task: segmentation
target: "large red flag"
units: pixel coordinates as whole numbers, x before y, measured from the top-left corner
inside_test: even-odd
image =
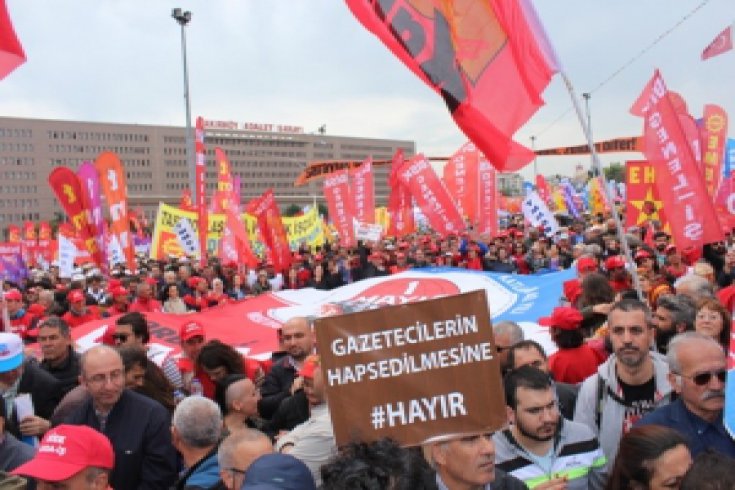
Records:
[[[17,37],[7,10],[6,0],[0,0],[0,81],[4,78],[16,68],[26,61],[26,56],[22,47]]]
[[[347,5],[362,24],[375,35],[412,71],[442,96],[456,123],[498,169],[508,171],[520,169],[533,159],[533,152],[511,140],[512,136],[543,104],[541,94],[558,68],[553,50],[529,0],[445,0],[440,2],[425,0],[346,0]]]
[[[132,271],[136,270],[134,245],[130,229],[130,223],[128,211],[127,184],[121,161],[114,152],[102,152],[95,161],[95,167],[99,175],[99,180],[109,208],[112,234],[114,234],[125,256],[127,267]]]
[[[355,217],[359,222],[364,223],[371,224],[375,223],[374,185],[373,181],[372,162],[372,158],[368,157],[359,168],[350,170],[350,177],[352,181],[352,186],[354,202],[354,211]]]
[[[220,147],[215,147],[215,154],[217,169],[217,188],[214,200],[214,206],[215,212],[221,212],[228,208],[232,197],[233,185],[233,181],[231,173],[230,163],[224,151]]]
[[[405,162],[402,150],[398,149],[393,157],[388,182],[390,191],[388,203],[389,223],[388,235],[398,237],[413,233],[415,228],[412,199],[409,191],[399,178],[399,172]]]
[[[535,179],[536,183],[536,190],[539,196],[544,203],[548,204],[550,199],[551,193],[550,189],[546,180],[544,176],[540,174],[537,174]]]
[[[196,202],[198,225],[198,231],[200,246],[200,264],[203,268],[207,263],[207,249],[208,241],[207,237],[208,231],[208,214],[206,204],[206,190],[205,175],[206,157],[204,143],[204,122],[202,117],[198,117],[196,121],[195,138],[196,167],[195,170]]]
[[[246,211],[257,219],[259,230],[264,243],[268,247],[273,264],[276,271],[285,271],[290,267],[292,258],[286,232],[282,222],[280,212],[272,189],[268,189],[259,197],[251,201],[248,205]]]
[[[493,236],[497,234],[498,230],[498,215],[497,211],[498,207],[497,190],[497,171],[487,160],[481,153],[478,168],[478,185],[479,185],[477,213],[478,217],[476,224],[476,228],[481,235]]]
[[[656,185],[664,208],[678,211],[669,215],[672,232],[677,245],[681,250],[690,247],[698,249],[705,244],[720,241],[724,238],[711,200],[708,196],[702,175],[699,171],[691,148],[673,102],[660,74],[657,69],[655,74],[633,106],[643,114],[645,146],[644,153],[656,171]]]
[[[351,247],[355,244],[354,221],[354,215],[348,177],[348,170],[344,169],[333,173],[325,178],[323,189],[327,203],[331,220],[339,233],[340,241],[340,245],[344,247]]]
[[[461,216],[468,218],[470,222],[476,222],[476,209],[478,202],[478,168],[480,155],[474,143],[468,142],[453,154],[443,169],[443,180],[450,194],[454,198]]]
[[[90,230],[88,218],[89,214],[83,205],[81,184],[76,174],[70,169],[66,167],[57,167],[49,174],[48,181],[62,208],[66,213],[74,228],[79,235],[84,247],[90,254],[97,265],[102,267],[103,261],[102,252]]]
[[[710,58],[731,50],[733,48],[732,37],[732,25],[730,25],[717,36],[704,50],[701,56],[702,60],[706,60]]]
[[[399,178],[409,189],[418,206],[426,217],[432,228],[442,236],[461,233],[465,228],[463,219],[451,197],[434,171],[430,163],[423,154],[419,154],[403,165],[399,172]]]
[[[705,181],[709,195],[714,197],[721,181],[724,156],[724,149],[727,138],[728,121],[726,112],[722,107],[712,104],[707,104],[704,108],[703,123],[701,129],[702,157],[701,162]]]

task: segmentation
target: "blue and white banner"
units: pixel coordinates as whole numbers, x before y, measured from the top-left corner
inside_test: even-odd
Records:
[[[543,226],[545,236],[553,236],[558,230],[559,226],[557,221],[553,214],[549,209],[547,205],[542,201],[537,192],[534,191],[527,194],[522,203],[522,211],[524,216],[534,227]]]

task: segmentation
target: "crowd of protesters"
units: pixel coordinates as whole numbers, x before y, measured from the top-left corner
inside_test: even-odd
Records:
[[[58,268],[31,268],[22,283],[4,283],[2,332],[0,336],[0,472],[0,485],[34,488],[166,489],[249,488],[542,489],[733,488],[734,441],[723,425],[724,385],[735,295],[735,245],[732,237],[699,250],[679,250],[665,231],[647,226],[624,231],[634,262],[625,261],[615,220],[599,216],[569,222],[551,237],[511,216],[496,237],[480,236],[471,232],[443,239],[429,232],[347,248],[331,244],[294,251],[290,268],[278,272],[267,259],[257,269],[210,259],[204,267],[186,257],[157,260],[140,259],[135,273],[121,265],[104,274],[91,264],[78,267],[71,278],[58,278]],[[557,349],[551,356],[512,321],[494,325],[496,351],[503,368],[508,427],[494,433],[448,437],[417,448],[402,448],[390,440],[336,447],[311,318],[292,317],[278,332],[279,350],[266,362],[243,357],[237,350],[211,336],[202,324],[182,318],[179,334],[180,353],[173,355],[152,341],[146,313],[161,312],[181,315],[221,307],[270,291],[307,288],[332,289],[361,280],[426,267],[452,267],[512,274],[542,274],[572,268],[575,277],[564,282],[558,307],[537,321],[546,326]],[[83,350],[71,339],[74,327],[108,316],[111,324],[94,346]]]

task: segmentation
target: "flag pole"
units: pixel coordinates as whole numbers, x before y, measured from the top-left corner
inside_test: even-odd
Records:
[[[611,207],[613,218],[616,224],[616,231],[621,244],[627,264],[634,264],[630,248],[623,232],[623,226],[611,195],[606,178],[592,139],[590,125],[585,118],[571,81],[563,70],[559,72],[566,86],[579,121],[581,125],[591,153],[593,166],[597,174],[599,175],[603,185],[603,191]],[[634,267],[630,270],[633,281],[633,285],[637,293],[640,300],[644,301],[637,269]]]

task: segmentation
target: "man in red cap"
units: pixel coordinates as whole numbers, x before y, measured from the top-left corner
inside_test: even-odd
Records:
[[[129,309],[129,304],[128,291],[121,285],[117,285],[110,288],[110,294],[112,302],[106,313],[112,316],[128,313]]]
[[[581,256],[576,260],[577,278],[571,279],[563,283],[563,292],[564,296],[571,306],[575,306],[582,292],[581,285],[582,280],[590,273],[597,271],[597,262],[595,258],[588,256]]]
[[[10,322],[10,332],[15,333],[25,338],[29,329],[30,329],[35,317],[27,311],[23,302],[23,297],[21,293],[18,289],[11,289],[4,293],[4,300],[7,307],[8,315]],[[6,331],[2,319],[0,319],[1,331]]]
[[[68,292],[67,299],[69,306],[69,310],[61,317],[69,326],[73,328],[94,320],[101,318],[100,312],[97,307],[93,305],[89,306],[85,304],[86,299],[84,294],[80,289],[75,289]]]
[[[615,292],[619,292],[632,289],[632,280],[630,275],[625,268],[626,263],[624,257],[620,255],[616,255],[607,258],[605,261],[605,268],[608,273],[608,279],[610,284]]]
[[[166,365],[170,359],[176,364],[181,376],[181,386],[186,393],[191,393],[191,383],[194,378],[198,379],[202,386],[204,396],[210,398],[214,398],[215,388],[214,382],[211,379],[197,363],[198,356],[202,348],[206,341],[206,334],[204,328],[199,322],[193,321],[189,321],[180,326],[179,333],[181,352],[177,357],[173,358],[167,358],[164,362],[163,369],[166,370]]]
[[[539,319],[539,325],[550,326],[550,332],[552,339],[560,350],[549,357],[549,368],[553,375],[555,380],[566,383],[575,384],[580,383],[597,371],[597,367],[605,360],[597,352],[584,342],[584,338],[580,330],[582,315],[577,309],[569,307],[558,307],[553,309],[552,316]]]
[[[112,446],[107,437],[90,427],[70,425],[60,425],[45,434],[41,442],[37,453],[33,459],[14,470],[12,474],[35,479],[39,490],[63,488],[72,489],[104,490],[108,488],[110,473],[114,466],[114,454]]]

